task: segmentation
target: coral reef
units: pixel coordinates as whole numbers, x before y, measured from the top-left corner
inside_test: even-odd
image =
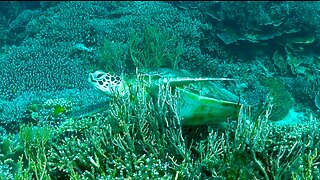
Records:
[[[276,121],[280,120],[286,116],[291,108],[292,108],[294,104],[294,100],[292,96],[288,91],[285,86],[284,82],[280,79],[273,77],[266,77],[261,80],[263,84],[265,84],[268,88],[271,94],[272,102],[273,105],[272,112],[269,118],[272,120]]]
[[[130,96],[123,99],[114,98],[108,110],[88,117],[77,119],[70,119],[53,128],[47,125],[35,126],[29,125],[21,127],[17,144],[12,144],[13,148],[19,146],[23,146],[23,156],[10,160],[5,156],[3,161],[10,162],[7,167],[7,173],[16,165],[14,172],[15,178],[32,179],[41,179],[45,177],[49,179],[59,179],[70,178],[77,179],[150,178],[202,179],[211,177],[216,178],[244,178],[271,179],[275,178],[286,179],[293,177],[298,178],[316,177],[320,175],[318,164],[320,159],[318,154],[319,140],[318,120],[312,117],[298,126],[285,125],[281,126],[276,126],[268,119],[273,105],[267,105],[265,110],[257,119],[253,119],[248,112],[244,111],[237,122],[229,122],[221,126],[204,126],[192,130],[184,129],[179,125],[179,120],[175,112],[174,97],[169,95],[167,89],[161,89],[163,94],[158,101],[148,100],[144,95],[143,88],[141,88],[136,97]]]
[[[123,2],[90,2],[4,2],[0,3],[0,105],[0,179],[137,179],[141,178],[178,179],[318,179],[320,175],[319,142],[319,118],[320,56],[318,51],[320,35],[319,2]],[[201,76],[237,78],[235,82],[216,82],[237,94],[253,109],[242,113],[238,121],[193,128],[182,128],[175,113],[174,100],[164,96],[159,99],[145,99],[142,91],[127,98],[111,99],[96,91],[87,83],[88,73],[100,69],[118,74],[134,74],[138,70],[160,67],[185,69]],[[303,112],[307,117],[294,124],[284,124],[273,122],[283,119],[290,110]]]

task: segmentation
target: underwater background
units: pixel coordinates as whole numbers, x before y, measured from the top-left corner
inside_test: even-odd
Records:
[[[154,2],[134,1],[80,2],[28,1],[22,2],[0,2],[0,179],[320,179],[320,160],[319,156],[320,142],[320,50],[320,2],[228,2],[218,1],[206,2],[158,1]],[[88,83],[88,73],[100,70],[116,74],[135,75],[137,69],[142,70],[159,68],[182,69],[202,77],[222,77],[239,79],[234,82],[218,82],[224,87],[240,97],[253,111],[242,113],[238,120],[197,127],[179,127],[179,119],[169,106],[160,106],[145,99],[142,93],[136,95],[141,101],[129,99],[117,99],[112,101],[104,94],[99,92]]]

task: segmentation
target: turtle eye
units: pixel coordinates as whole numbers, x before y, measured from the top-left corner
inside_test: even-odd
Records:
[[[96,78],[101,78],[103,75],[104,74],[98,74]]]

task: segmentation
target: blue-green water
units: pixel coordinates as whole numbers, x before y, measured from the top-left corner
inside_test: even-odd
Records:
[[[319,160],[320,62],[319,46],[320,2],[164,2],[124,2],[56,2],[0,2],[0,179],[193,179],[320,179]],[[124,95],[111,97],[90,84],[90,74],[99,70],[117,75],[125,82]],[[210,119],[210,115],[221,118],[199,126],[184,126],[181,110],[193,119]],[[202,77],[233,79],[206,83],[179,81],[179,78],[198,78]],[[170,93],[161,88],[162,78],[176,78]],[[174,93],[181,88],[187,90],[185,94],[196,93],[197,100],[191,99],[191,95],[183,98],[185,103],[179,103],[179,97]],[[204,110],[192,102],[185,108],[188,100],[221,108],[221,110]],[[136,81],[141,75],[147,75],[142,84]],[[213,106],[212,101],[227,101]],[[237,108],[223,108],[231,103]]]

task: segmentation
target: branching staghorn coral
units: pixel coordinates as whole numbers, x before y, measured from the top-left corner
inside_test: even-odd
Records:
[[[15,174],[15,178],[22,179],[34,179],[38,180],[43,179],[50,179],[48,165],[46,150],[46,145],[52,138],[51,134],[52,130],[49,126],[38,127],[29,125],[28,126],[22,125],[19,134],[20,140],[24,147],[24,155],[20,156],[19,165],[19,171]],[[23,164],[26,160],[27,164]]]
[[[14,175],[21,178],[28,179],[45,177],[49,179],[103,179],[148,178],[177,179],[226,178],[258,179],[289,178],[293,176],[299,178],[311,176],[315,177],[319,175],[318,167],[319,131],[316,127],[318,122],[312,117],[309,124],[305,124],[295,130],[285,126],[278,128],[269,120],[273,107],[272,102],[265,105],[257,118],[251,115],[251,109],[243,108],[237,122],[227,122],[222,126],[194,127],[198,133],[190,134],[181,126],[176,110],[176,99],[180,95],[172,92],[166,85],[159,86],[158,93],[158,98],[147,96],[143,83],[138,82],[142,80],[138,74],[137,82],[138,86],[129,88],[128,96],[120,97],[116,96],[111,101],[107,110],[89,116],[77,118],[69,118],[52,128],[32,126],[23,126],[20,130],[21,139],[24,145],[24,155],[20,157],[19,165],[21,169]]]
[[[190,161],[181,133],[179,121],[175,115],[175,107],[172,95],[167,87],[162,86],[160,90],[160,99],[152,99],[146,96],[143,87],[138,87],[138,89],[131,89],[130,94],[124,98],[116,98],[111,102],[109,110],[99,116],[80,119],[76,121],[71,120],[62,126],[60,131],[56,134],[59,140],[52,144],[53,148],[49,150],[49,165],[62,177],[74,176],[89,177],[113,178],[118,177],[122,178],[131,177],[171,177],[177,174],[182,177],[182,172],[178,173],[179,170],[184,170],[183,167],[176,168],[174,162],[183,160]],[[172,176],[171,171],[175,171]],[[137,81],[142,80],[138,78]]]

